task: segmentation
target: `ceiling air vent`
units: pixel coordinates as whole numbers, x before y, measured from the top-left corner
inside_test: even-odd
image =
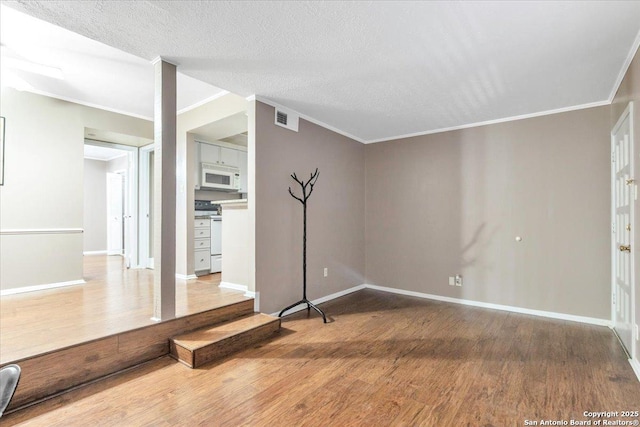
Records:
[[[298,131],[298,126],[299,116],[293,112],[280,108],[275,108],[275,124],[279,126],[283,127],[296,132]]]

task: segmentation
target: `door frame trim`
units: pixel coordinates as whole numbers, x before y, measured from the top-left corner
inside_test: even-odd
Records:
[[[124,175],[118,171],[106,173],[107,187],[106,191],[107,195],[107,255],[112,256],[116,255],[125,256],[125,246],[127,237],[125,231],[125,218],[126,214],[125,209],[125,192],[124,188],[126,183]],[[121,211],[120,228],[119,226],[121,236],[119,236],[120,244],[120,249],[117,251],[112,250],[111,245],[113,243],[113,239],[111,239],[111,232],[112,228],[110,228],[111,218],[109,215],[111,207],[115,204],[110,202],[112,194],[111,178],[113,176],[119,177],[120,186],[119,184],[121,199]]]
[[[139,151],[138,147],[131,146],[115,143],[101,141],[85,138],[84,144],[119,149],[127,152],[128,160],[128,166],[127,170],[128,176],[128,186],[129,200],[128,200],[130,211],[129,213],[130,217],[129,232],[130,236],[126,236],[129,240],[131,260],[130,261],[130,268],[139,268],[138,213],[138,181],[139,169],[138,165]]]
[[[139,241],[140,255],[139,264],[141,268],[145,268],[154,269],[153,258],[149,256],[150,250],[148,243],[150,238],[149,227],[149,218],[144,216],[152,213],[147,211],[150,201],[150,193],[149,189],[150,179],[149,175],[150,171],[149,165],[150,153],[155,151],[155,144],[149,144],[139,148],[140,193],[139,204],[139,216],[138,220],[139,226]]]
[[[611,148],[610,146],[611,160],[611,176],[610,180],[611,198],[610,202],[611,214],[611,299],[611,313],[612,329],[615,330],[616,322],[616,307],[613,300],[619,301],[616,294],[616,258],[617,252],[615,232],[615,172],[614,168],[615,144],[614,136],[628,116],[629,120],[629,160],[630,178],[634,178],[635,167],[634,132],[633,126],[634,108],[633,102],[629,102],[627,106],[618,119],[610,134]],[[635,269],[635,254],[637,250],[635,243],[635,204],[637,197],[637,188],[638,184],[634,182],[634,188],[631,195],[630,206],[630,215],[631,231],[629,243],[632,249],[630,260],[630,310],[632,335],[631,344],[631,348],[627,349],[633,361],[637,358],[635,322],[636,318],[635,294],[636,290]]]

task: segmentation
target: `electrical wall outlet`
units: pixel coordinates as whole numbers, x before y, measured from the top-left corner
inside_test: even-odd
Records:
[[[459,287],[462,286],[462,276],[460,275],[456,275],[455,278],[455,285]]]
[[[324,277],[328,277],[328,268],[325,267],[323,270],[323,273]]]
[[[450,278],[449,276],[449,285],[451,286],[455,286],[455,277],[451,276]]]

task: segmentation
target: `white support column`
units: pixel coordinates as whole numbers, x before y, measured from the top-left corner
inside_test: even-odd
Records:
[[[163,321],[175,318],[176,218],[176,66],[157,57],[153,62],[155,78],[154,113],[154,269],[154,308],[152,320],[157,321]]]

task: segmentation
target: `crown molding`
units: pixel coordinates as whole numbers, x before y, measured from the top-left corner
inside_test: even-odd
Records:
[[[614,84],[611,92],[609,96],[609,103],[612,103],[615,96],[618,91],[621,84],[639,48],[640,44],[640,29],[635,38],[631,48],[616,80]]]
[[[464,129],[489,125],[497,124],[514,121],[550,115],[567,112],[596,107],[610,105],[611,101],[605,100],[606,101],[601,101],[568,107],[528,114],[474,123],[437,129],[433,130],[408,134],[373,140],[369,140],[364,143],[375,143],[395,140],[440,133]]]
[[[323,122],[319,120],[315,119],[287,106],[283,105],[264,97],[257,95],[252,95],[256,100],[271,106],[275,108],[281,108],[292,112],[298,115],[300,118],[324,128],[361,143],[367,143],[365,140],[342,130],[334,127]]]

